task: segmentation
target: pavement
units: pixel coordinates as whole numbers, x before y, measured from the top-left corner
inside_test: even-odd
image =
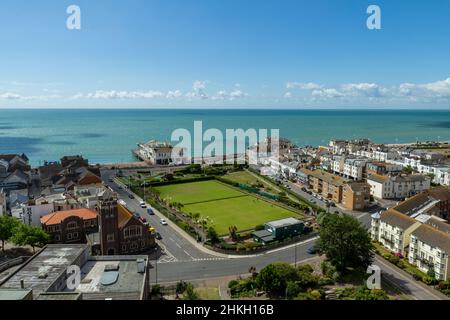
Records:
[[[115,170],[102,170],[102,180],[116,192],[118,196],[126,202],[129,209],[138,213],[149,221],[151,225],[156,227],[158,232],[162,235],[162,240],[156,242],[164,254],[158,256],[157,262],[151,264],[150,283],[172,283],[180,280],[189,281],[201,281],[206,279],[232,276],[247,275],[250,267],[255,267],[259,270],[271,263],[278,262],[299,263],[315,256],[307,253],[307,249],[314,245],[317,238],[258,254],[246,256],[235,256],[219,254],[203,247],[182,230],[166,219],[169,224],[165,226],[160,224],[160,214],[155,210],[156,215],[149,215],[145,209],[140,208],[139,199],[129,199],[129,191],[109,180],[116,174]],[[404,271],[376,256],[375,263],[382,269],[382,274],[388,282],[413,299],[422,300],[432,300],[449,299],[437,291],[415,280]],[[370,212],[344,212],[340,209],[334,207],[330,209],[353,215],[361,221],[366,227],[370,227],[370,214],[380,209],[375,206]],[[314,200],[316,204],[326,208],[326,204],[322,201],[315,198],[311,199],[311,195],[303,192],[296,184],[290,185],[292,190],[308,200]]]

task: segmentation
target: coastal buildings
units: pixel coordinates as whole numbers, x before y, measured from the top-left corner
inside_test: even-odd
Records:
[[[318,194],[336,203],[340,203],[342,200],[342,190],[343,186],[348,180],[343,178],[321,170],[314,170],[302,169],[301,171],[308,176],[308,187]]]
[[[421,223],[410,217],[399,212],[394,209],[391,209],[384,212],[380,215],[372,215],[371,235],[373,239],[378,241],[390,250],[398,254],[405,255],[405,250],[409,244],[411,233],[419,227]]]
[[[363,210],[368,207],[369,207],[370,203],[370,185],[364,182],[358,182],[350,182],[343,185],[342,205],[347,209],[352,210]]]
[[[169,142],[163,142],[152,140],[146,143],[138,143],[138,149],[133,152],[139,158],[153,165],[167,165],[172,163],[179,164],[185,164],[190,163],[190,159],[191,155],[187,155],[185,150],[182,148],[176,148],[172,146]]]
[[[414,174],[412,175],[398,175],[390,176],[392,175],[369,174],[367,178],[367,182],[371,187],[371,193],[375,198],[382,199],[402,199],[416,194],[429,189],[430,187],[430,178],[426,176]]]
[[[450,226],[448,223],[448,219],[450,211],[449,203],[450,197],[450,189],[445,187],[438,187],[418,194],[402,202],[396,206],[382,213],[376,213],[372,215],[371,230],[371,237],[379,242],[388,249],[394,252],[408,257],[410,263],[417,266],[422,271],[427,272],[431,269],[435,272],[436,278],[442,280],[447,278],[449,274],[449,267],[448,260],[450,249]]]
[[[411,238],[408,259],[411,264],[415,265],[422,271],[428,273],[431,269],[434,273],[437,280],[446,280],[450,275],[450,227],[449,225],[437,220],[436,222],[429,222],[420,226],[411,234]],[[440,230],[432,226],[438,223],[444,226]],[[428,220],[435,220],[434,217]]]
[[[32,296],[34,300],[46,300],[50,299],[57,300],[65,299],[88,300],[146,300],[149,292],[149,265],[148,256],[138,256],[134,255],[97,257],[91,255],[88,245],[82,244],[62,245],[54,244],[48,245],[38,252],[24,264],[0,282],[0,295],[7,295],[11,290],[25,292],[25,294],[15,295],[18,299],[28,298]],[[80,268],[81,281],[73,288],[70,278],[72,265]]]

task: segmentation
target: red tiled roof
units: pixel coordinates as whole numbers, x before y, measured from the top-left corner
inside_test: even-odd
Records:
[[[89,209],[83,209],[77,209],[64,211],[60,211],[49,214],[44,216],[40,218],[41,224],[50,225],[54,225],[59,224],[64,220],[69,217],[74,216],[76,216],[84,220],[86,220],[95,219],[97,216],[97,212],[93,210]]]

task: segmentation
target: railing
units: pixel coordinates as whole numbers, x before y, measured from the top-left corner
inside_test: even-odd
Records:
[[[15,258],[1,264],[0,265],[0,272],[2,272],[10,268],[21,264],[27,261],[30,257],[28,256],[20,256],[22,257]]]

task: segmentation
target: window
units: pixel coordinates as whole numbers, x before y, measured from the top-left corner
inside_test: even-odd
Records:
[[[71,230],[79,228],[78,227],[78,223],[76,222],[69,222],[67,225],[67,230]]]
[[[72,235],[73,239],[78,239],[79,236],[78,232],[74,232]]]
[[[142,227],[140,226],[131,226],[124,229],[124,237],[127,238],[139,236],[143,235],[142,234]]]
[[[72,238],[72,233],[67,233],[66,238],[67,236],[67,240],[71,240]]]
[[[55,241],[60,241],[61,239],[60,235],[55,235],[54,237]]]
[[[114,233],[109,233],[111,234],[107,234],[107,241],[110,242],[114,241]]]

